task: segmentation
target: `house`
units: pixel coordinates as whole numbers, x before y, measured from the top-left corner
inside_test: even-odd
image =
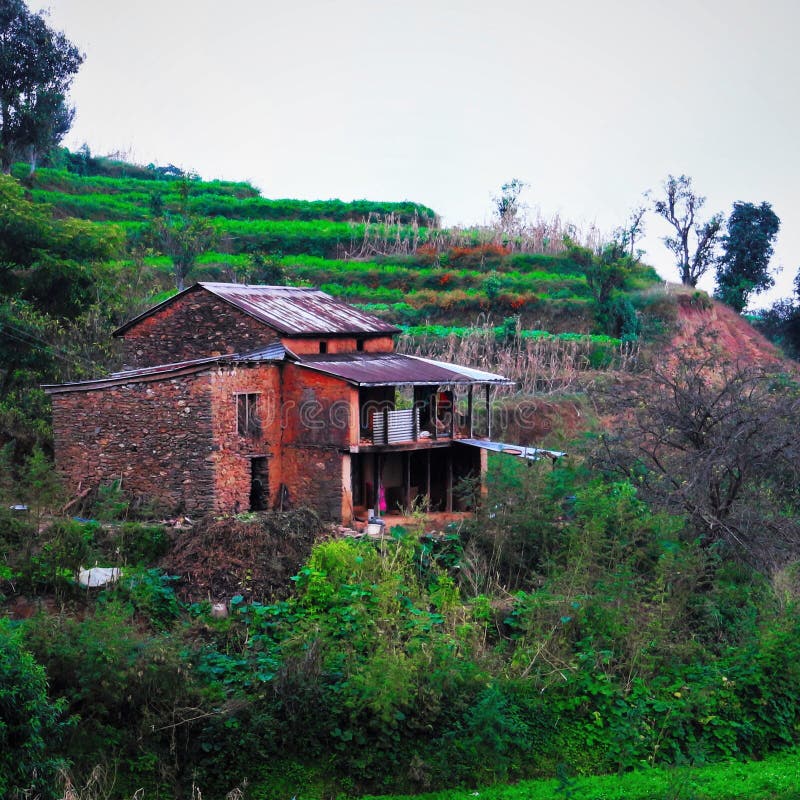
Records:
[[[397,327],[312,288],[257,286],[207,282],[195,284],[123,325],[114,334],[122,339],[124,370],[94,380],[44,387],[52,397],[56,463],[74,493],[118,478],[125,492],[171,510],[188,513],[229,512],[304,505],[315,508],[324,518],[348,523],[374,509],[410,508],[422,497],[434,511],[459,509],[461,501],[456,490],[460,479],[484,474],[487,454],[476,437],[476,406],[488,402],[491,387],[508,383],[501,375],[394,352]]]

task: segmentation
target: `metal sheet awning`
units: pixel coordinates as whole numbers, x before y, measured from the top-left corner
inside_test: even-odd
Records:
[[[297,366],[325,373],[359,386],[447,385],[464,384],[510,385],[514,383],[501,375],[476,369],[414,356],[391,353],[356,353],[348,354],[309,356],[299,356]]]
[[[470,445],[494,452],[502,453],[533,461],[537,461],[546,458],[552,459],[554,461],[559,458],[567,456],[567,452],[556,451],[533,447],[476,439],[457,439],[458,443]]]

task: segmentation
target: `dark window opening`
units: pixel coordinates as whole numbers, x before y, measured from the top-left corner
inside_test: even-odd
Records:
[[[328,345],[327,341],[320,341],[319,344],[319,353],[323,354],[328,352]]]
[[[356,350],[360,352],[364,350],[364,339],[357,339],[356,342]]]
[[[253,457],[251,461],[250,511],[261,511],[268,509],[269,499],[268,476],[268,463],[266,457]]]
[[[237,430],[239,435],[247,437],[257,437],[261,435],[261,424],[258,409],[258,394],[239,394],[237,397]]]

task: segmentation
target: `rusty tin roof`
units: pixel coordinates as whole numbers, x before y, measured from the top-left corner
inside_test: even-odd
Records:
[[[265,348],[247,353],[207,357],[185,361],[126,370],[112,373],[102,377],[83,381],[55,385],[45,384],[41,386],[48,395],[80,391],[88,391],[132,383],[150,382],[170,379],[205,371],[214,364],[225,365],[244,363],[279,362],[287,358],[287,352],[280,343],[274,343]]]
[[[436,385],[459,384],[495,384],[506,385],[514,382],[498,374],[424,358],[394,353],[353,353],[347,354],[301,356],[297,362],[298,366],[325,373],[359,386]]]
[[[371,314],[362,311],[315,288],[279,286],[268,286],[226,283],[200,282],[146,311],[117,329],[113,335],[119,336],[143,319],[162,309],[187,293],[204,289],[285,336],[349,335],[392,335],[400,332],[397,327]]]

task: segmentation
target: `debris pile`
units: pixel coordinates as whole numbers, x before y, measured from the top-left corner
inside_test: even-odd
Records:
[[[241,594],[247,601],[265,602],[287,595],[291,587],[290,578],[296,574],[310,553],[313,543],[326,535],[328,530],[313,511],[303,508],[287,512],[273,512],[221,517],[209,516],[196,522],[192,527],[176,529],[173,545],[159,565],[170,574],[179,576],[180,581],[176,586],[178,594],[186,601],[224,601]]]

